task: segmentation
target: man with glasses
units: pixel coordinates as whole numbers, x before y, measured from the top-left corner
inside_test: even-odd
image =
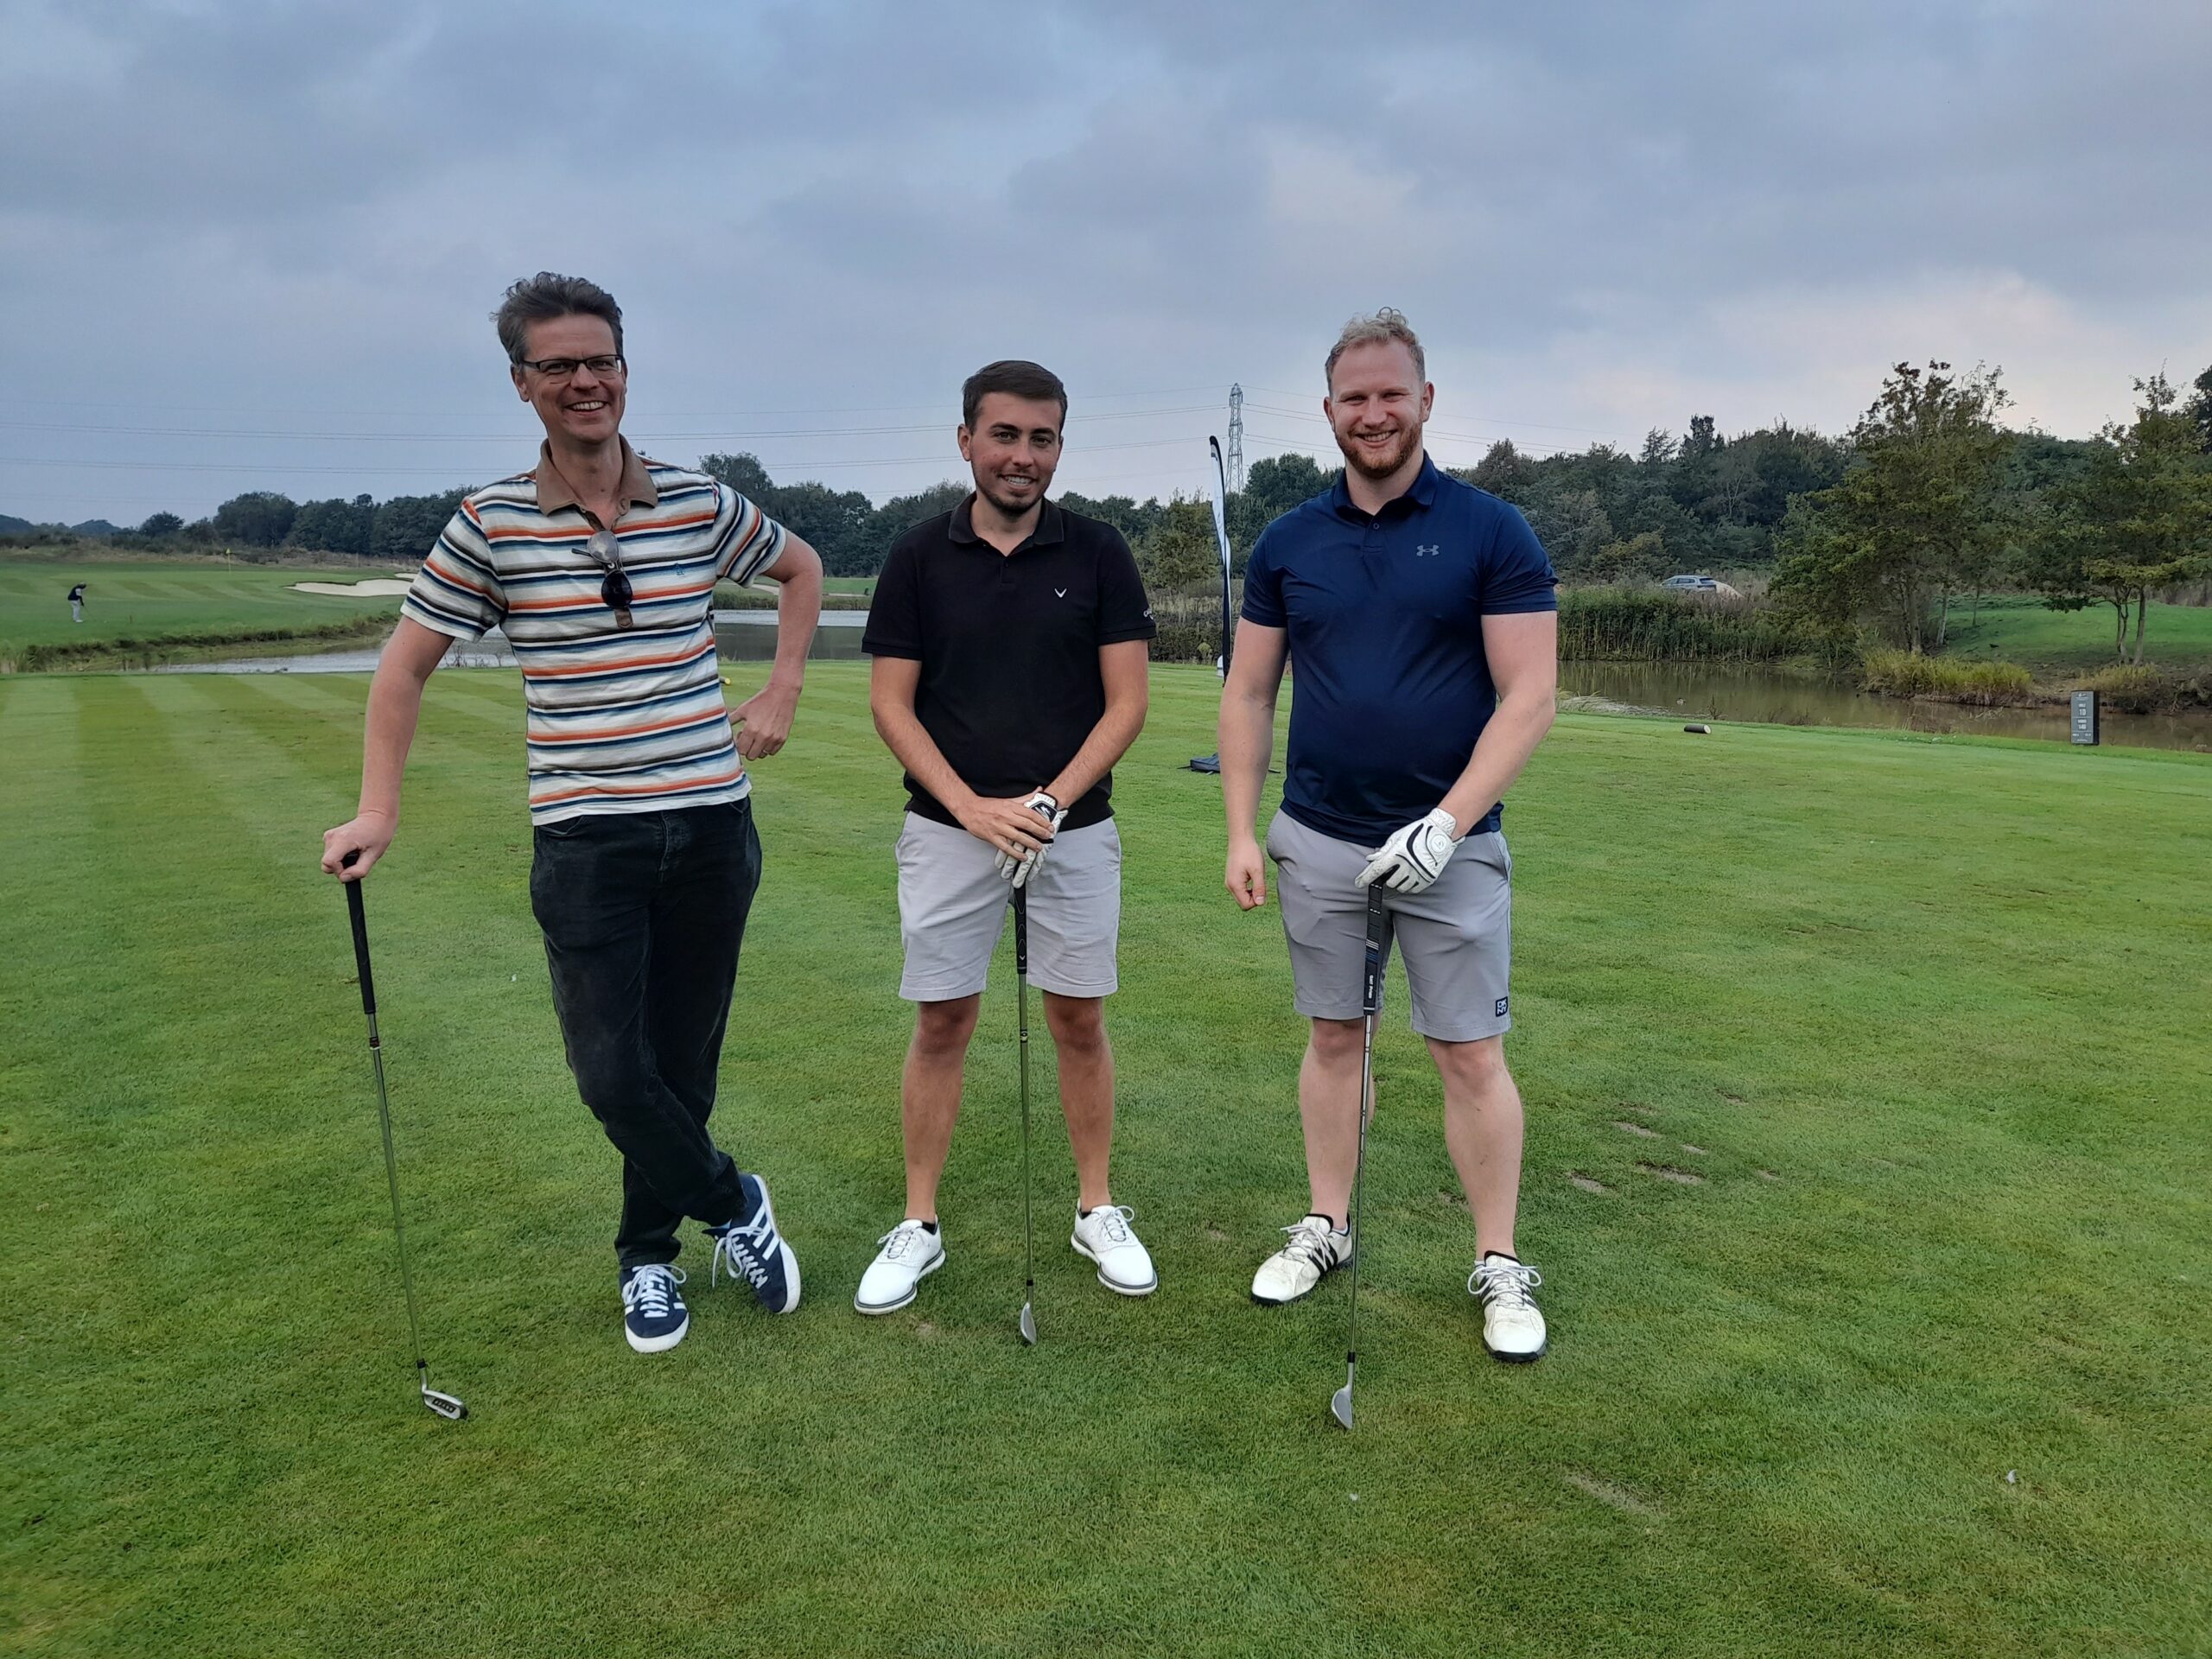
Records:
[[[821,564],[813,550],[719,481],[640,458],[619,433],[628,386],[620,308],[607,292],[584,280],[543,272],[512,286],[494,318],[517,391],[545,430],[537,467],[473,493],[451,518],[414,582],[371,686],[358,815],[325,834],[322,868],[346,881],[370,873],[396,834],[403,770],[429,677],[453,642],[502,627],[521,667],[525,697],[534,912],[543,932],[556,1012],[580,1094],[623,1158],[623,1204],[615,1240],[627,1342],[640,1353],[672,1349],[688,1331],[676,1231],[689,1216],[713,1239],[713,1268],[745,1278],[771,1313],[797,1307],[800,1274],[760,1176],[741,1171],[708,1133],[743,927],[762,870],[744,762],[778,753],[788,736],[820,607]],[[778,648],[766,685],[729,716],[721,696],[711,615],[715,584],[761,575],[780,584]]]

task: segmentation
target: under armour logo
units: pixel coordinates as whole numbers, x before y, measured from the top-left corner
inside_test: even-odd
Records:
[[[1055,589],[1056,597],[1062,598],[1065,597],[1068,590],[1064,588]]]
[[[1440,556],[1440,544],[1418,544],[1415,550],[1416,557]]]

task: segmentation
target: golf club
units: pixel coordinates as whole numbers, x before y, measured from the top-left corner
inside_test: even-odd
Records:
[[[1378,880],[1368,887],[1363,1006],[1364,1022],[1355,1185],[1349,1224],[1352,1257],[1348,1311],[1347,1374],[1344,1385],[1332,1395],[1330,1409],[1337,1423],[1348,1432],[1353,1426],[1353,1394],[1356,1377],[1357,1287],[1364,1244],[1361,1234],[1364,1154],[1372,1094],[1372,1048],[1382,997],[1382,957],[1385,914],[1382,885]]]
[[[1030,1156],[1029,1033],[1027,1012],[1027,927],[1026,892],[1017,886],[1012,890],[1017,979],[1019,1055],[1019,1082],[1024,1224],[1025,1280],[1024,1298],[1019,1318],[1019,1331],[1025,1344],[1034,1345],[1037,1337],[1033,1312],[1033,1270]]]
[[[1221,606],[1220,650],[1217,660],[1217,671],[1225,685],[1231,656],[1233,626],[1231,613],[1232,561],[1230,541],[1226,525],[1226,484],[1223,454],[1219,438],[1209,435],[1209,444],[1213,467],[1211,479],[1213,520],[1221,568]],[[1192,760],[1186,764],[1190,771],[1218,775],[1220,769],[1218,751]]]
[[[404,1240],[391,1123],[383,1065],[360,880],[344,883],[346,891],[359,981],[368,1030],[395,1236],[422,1403],[433,1413],[454,1421],[467,1417],[467,1407],[459,1397],[430,1388],[423,1352],[416,1303]],[[350,851],[342,861],[344,868],[351,868],[359,855]]]

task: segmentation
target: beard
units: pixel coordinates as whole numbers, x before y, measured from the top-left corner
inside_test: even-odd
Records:
[[[994,507],[1009,518],[1014,518],[1039,505],[1044,498],[1044,489],[1040,486],[1025,501],[1003,493],[991,484],[979,478],[975,480],[978,493]]]
[[[1332,429],[1347,466],[1370,480],[1383,480],[1396,473],[1421,446],[1422,428],[1419,425],[1402,429],[1396,442],[1378,455]]]

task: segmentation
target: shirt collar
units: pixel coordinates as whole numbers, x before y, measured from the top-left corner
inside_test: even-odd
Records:
[[[534,471],[539,512],[547,514],[569,508],[582,508],[570,485],[554,463],[549,441],[541,442],[539,464]],[[618,438],[623,454],[623,468],[618,486],[618,497],[626,506],[658,506],[658,496],[646,464],[624,439]]]
[[[1043,503],[1038,523],[1020,547],[1033,547],[1061,543],[1066,539],[1064,515],[1056,503],[1047,500]],[[981,544],[983,539],[973,530],[972,508],[976,498],[972,493],[954,508],[947,534],[951,542],[966,544]]]
[[[1402,494],[1384,505],[1383,514],[1372,515],[1379,518],[1402,502],[1411,504],[1407,510],[1415,507],[1426,509],[1433,505],[1441,477],[1432,459],[1424,449],[1421,466],[1410,486]],[[1348,466],[1339,475],[1331,492],[1331,507],[1340,515],[1351,515],[1364,519],[1370,517],[1351,501],[1347,485]]]

